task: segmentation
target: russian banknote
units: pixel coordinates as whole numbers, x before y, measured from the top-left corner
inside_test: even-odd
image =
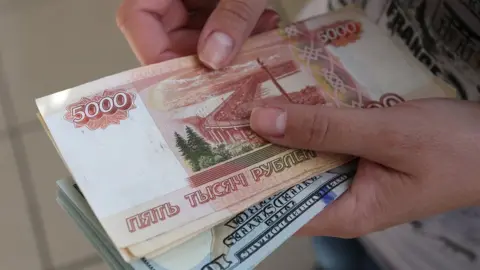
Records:
[[[282,244],[313,217],[319,213],[330,203],[341,195],[348,188],[355,171],[356,163],[354,162],[312,178],[272,196],[236,215],[222,223],[157,257],[148,259],[144,258],[128,263],[124,261],[97,219],[80,191],[72,179],[66,179],[56,182],[59,187],[57,201],[71,217],[92,243],[104,260],[113,269],[158,270],[193,270],[236,269],[251,269],[259,263]]]
[[[349,161],[352,157],[285,148],[270,144],[249,129],[249,116],[253,107],[284,103],[290,103],[339,107],[374,108],[394,106],[406,100],[428,97],[455,97],[454,90],[432,75],[410,55],[401,50],[358,9],[348,8],[325,15],[313,18],[253,37],[248,41],[232,65],[219,71],[210,71],[200,65],[196,57],[191,56],[128,71],[37,99],[40,114],[60,154],[107,233],[126,260],[155,256],[185,241],[277,192]]]
[[[450,84],[456,89],[458,98],[474,101],[480,100],[480,76],[479,78],[480,67],[478,63],[480,44],[476,28],[480,23],[480,14],[477,1],[463,0],[459,1],[449,0],[444,1],[432,0],[304,0],[300,1],[274,0],[271,5],[282,14],[282,19],[289,21],[295,21],[299,19],[306,18],[314,14],[320,14],[339,9],[349,5],[355,5],[362,9],[370,19],[389,35],[396,45],[410,53],[433,74]]]

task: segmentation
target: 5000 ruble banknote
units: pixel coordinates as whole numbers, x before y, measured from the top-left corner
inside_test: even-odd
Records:
[[[454,97],[454,91],[436,78],[408,54],[396,47],[393,42],[357,9],[348,8],[337,12],[317,17],[253,37],[245,45],[231,66],[218,71],[207,70],[192,56],[127,71],[38,99],[37,104],[42,118],[60,154],[110,238],[128,260],[150,255],[158,255],[158,251],[181,243],[277,192],[349,161],[352,157],[285,148],[269,144],[249,129],[249,116],[253,107],[284,103],[288,103],[341,107],[373,108],[393,106],[406,100],[427,97]]]

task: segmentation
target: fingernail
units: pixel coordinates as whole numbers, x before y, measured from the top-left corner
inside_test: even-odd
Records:
[[[208,37],[200,56],[200,60],[213,69],[219,69],[223,63],[229,56],[233,49],[233,41],[231,37],[226,34],[219,32],[214,32]]]
[[[274,136],[276,137],[284,135],[286,124],[286,114],[283,110],[276,108],[253,108],[251,116],[251,128],[258,133],[262,135],[269,136]]]

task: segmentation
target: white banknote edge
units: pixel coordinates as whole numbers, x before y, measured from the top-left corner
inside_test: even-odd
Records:
[[[67,179],[56,182],[62,191],[66,198],[59,196],[60,200],[69,200],[62,203],[69,204],[79,212],[76,218],[69,213],[75,221],[77,223],[83,222],[85,227],[89,230],[97,231],[97,234],[92,234],[97,238],[88,237],[92,242],[99,238],[101,242],[110,241],[100,224],[91,211],[85,200],[73,186],[74,182],[70,179]],[[325,205],[322,207],[314,207],[305,212],[301,216],[301,220],[297,220],[288,225],[288,231],[276,236],[274,241],[270,241],[267,246],[269,248],[263,248],[259,253],[254,260],[250,260],[241,264],[241,268],[248,266],[248,268],[253,267],[259,263],[272,252],[282,244],[301,227],[317,214],[322,211]],[[169,270],[174,268],[167,268],[159,266],[155,262],[159,259],[147,260],[143,259],[143,261],[136,261],[131,264],[136,270]],[[348,188],[349,182],[345,182],[331,190],[339,196]],[[104,250],[111,250],[111,252],[119,252],[112,244]],[[347,166],[337,169],[338,173],[344,173],[348,171]],[[115,256],[109,253],[109,255],[103,255],[112,258],[121,256]],[[182,250],[182,244],[173,250]],[[239,266],[235,266],[231,268],[226,269],[234,269]],[[191,269],[200,269],[200,267],[195,267]],[[118,259],[112,259],[118,263]],[[328,179],[326,182],[332,181]]]
[[[115,255],[115,251],[111,250],[110,240],[105,241],[99,234],[91,224],[83,217],[81,212],[73,206],[71,205],[71,201],[64,195],[59,194],[57,198],[57,202],[62,208],[72,219],[78,228],[84,235],[89,241],[96,250],[104,262],[109,265],[110,268],[116,270],[132,270],[133,268],[122,260],[119,260]]]

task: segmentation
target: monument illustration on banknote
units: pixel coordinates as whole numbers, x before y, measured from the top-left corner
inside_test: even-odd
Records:
[[[215,171],[231,171],[225,168],[229,164],[217,165],[243,154],[245,160],[258,156],[265,160],[282,148],[270,145],[262,149],[258,149],[268,144],[249,128],[249,117],[252,109],[259,106],[272,106],[283,103],[338,106],[343,105],[359,105],[370,100],[365,93],[361,93],[359,86],[335,56],[330,53],[326,45],[333,44],[344,46],[360,37],[361,25],[352,21],[345,21],[313,31],[307,29],[304,22],[295,24],[266,35],[264,44],[244,52],[236,59],[235,64],[223,70],[212,73],[201,67],[196,69],[192,78],[192,70],[177,70],[164,77],[162,81],[139,93],[140,98],[145,103],[157,126],[161,130],[168,145],[183,164],[192,174],[212,167],[219,166]],[[335,36],[338,31],[344,35],[329,41],[327,35]],[[215,179],[209,169],[202,178]],[[234,165],[247,167],[251,164],[246,163]]]

